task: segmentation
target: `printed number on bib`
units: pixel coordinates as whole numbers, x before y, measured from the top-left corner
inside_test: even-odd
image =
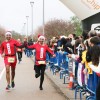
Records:
[[[38,61],[39,64],[46,64],[46,62],[44,61]]]
[[[14,63],[15,62],[15,58],[13,57],[8,57],[8,62],[10,63]]]
[[[21,49],[18,49],[18,51],[21,51]]]

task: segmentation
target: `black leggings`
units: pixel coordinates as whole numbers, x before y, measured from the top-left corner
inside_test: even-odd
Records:
[[[40,87],[42,87],[44,79],[44,74],[46,66],[47,65],[35,65],[34,68],[35,72],[35,76],[37,79],[40,75]]]
[[[18,60],[21,61],[22,57],[22,52],[17,52],[18,56]]]

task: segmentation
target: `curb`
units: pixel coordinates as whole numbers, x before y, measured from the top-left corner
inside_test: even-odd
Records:
[[[50,80],[53,86],[59,94],[64,96],[66,100],[70,100],[64,92],[63,94],[63,92],[60,88],[53,80],[53,78],[52,80],[46,72],[45,73],[46,77]]]

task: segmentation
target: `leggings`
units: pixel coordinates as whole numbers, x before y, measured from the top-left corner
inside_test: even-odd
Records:
[[[35,65],[34,68],[35,72],[35,76],[37,79],[40,75],[40,87],[42,87],[44,79],[44,74],[46,66],[47,65]]]
[[[17,52],[18,56],[18,60],[21,61],[22,56],[22,52]]]

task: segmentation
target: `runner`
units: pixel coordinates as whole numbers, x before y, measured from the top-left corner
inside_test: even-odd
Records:
[[[19,64],[22,60],[22,50],[23,52],[22,48],[17,47],[17,53],[19,62],[18,62]],[[22,44],[20,39],[16,40],[18,41],[21,46]]]
[[[4,61],[6,69],[6,75],[7,85],[6,90],[8,91],[12,88],[10,87],[14,88],[15,86],[14,80],[15,74],[15,70],[17,61],[16,54],[16,46],[20,46],[20,47],[22,46],[18,43],[19,42],[13,39],[12,38],[12,33],[10,32],[6,32],[5,35],[6,40],[2,42],[1,47],[1,56],[4,57]],[[10,74],[10,66],[11,68],[11,77]],[[11,87],[10,84],[10,77],[11,79]],[[23,45],[22,47],[24,47]]]
[[[37,79],[40,75],[41,76],[40,79],[40,87],[39,85],[40,90],[43,90],[43,87],[42,87],[44,79],[44,74],[46,66],[46,52],[48,52],[52,55],[55,56],[52,50],[44,43],[45,41],[45,37],[43,35],[39,35],[41,36],[38,36],[38,42],[37,43],[30,46],[27,46],[28,49],[35,49],[36,53],[35,58],[35,63],[34,68],[35,72],[35,76]]]

